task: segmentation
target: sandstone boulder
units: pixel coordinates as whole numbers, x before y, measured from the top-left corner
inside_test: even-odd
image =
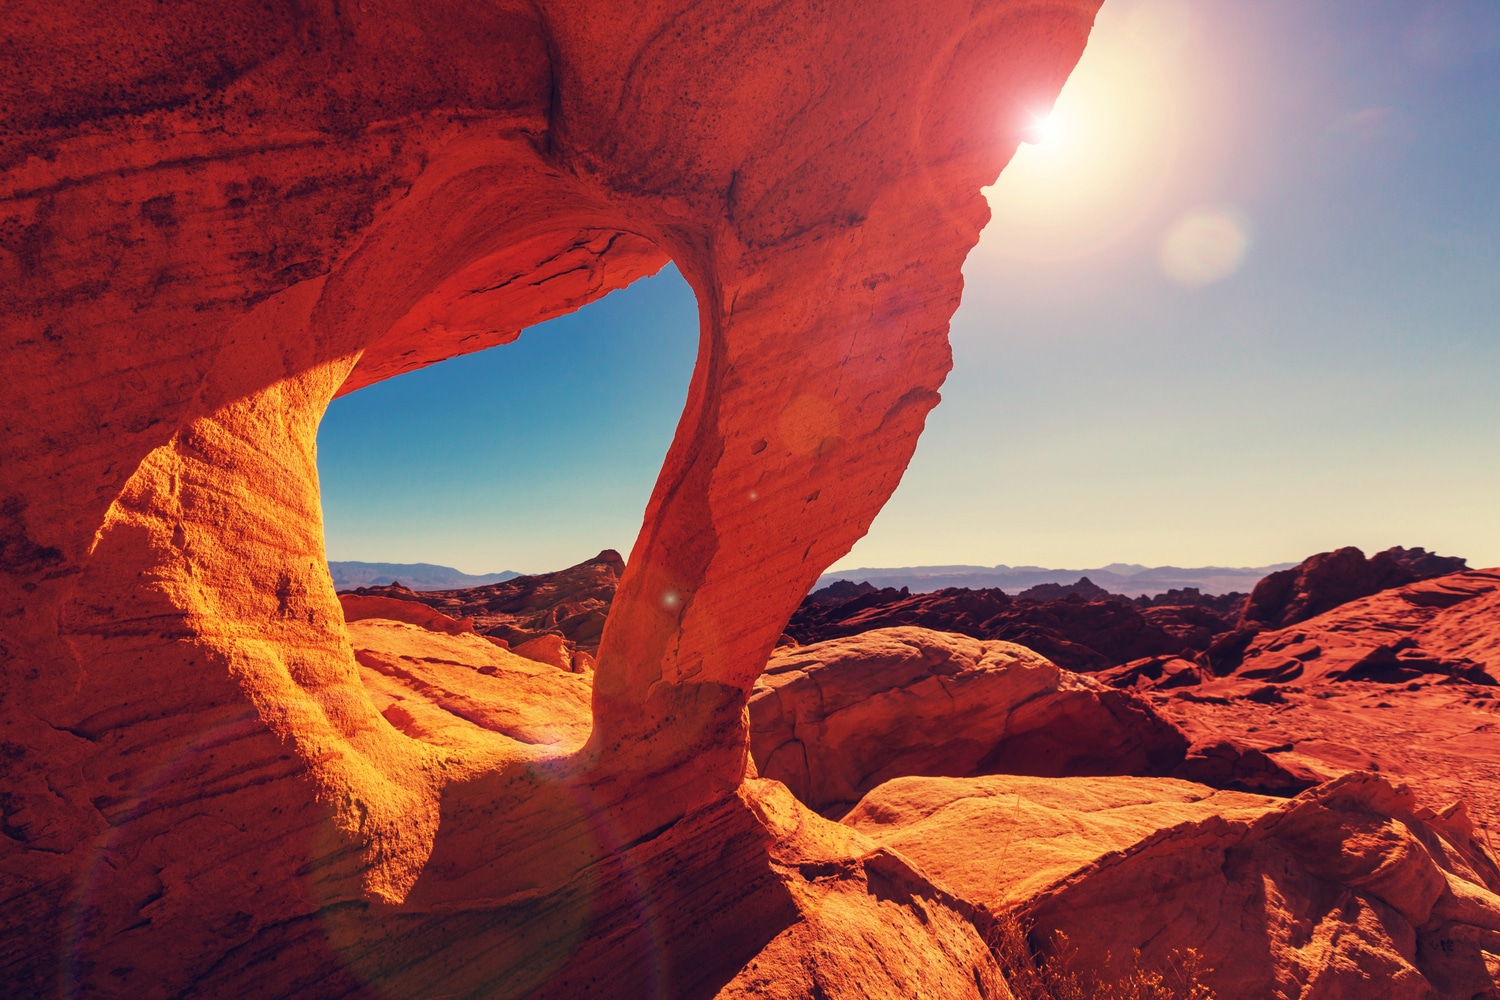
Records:
[[[841,815],[871,789],[891,778],[909,775],[965,776],[999,771],[1038,775],[1169,773],[1182,759],[1188,741],[1141,699],[1064,670],[1028,649],[1008,643],[908,627],[873,630],[848,638],[777,650],[755,687],[749,703],[751,752],[761,775],[783,781],[802,802],[827,815]]]
[[[1164,969],[1194,948],[1209,970],[1202,979],[1218,996],[1374,1000],[1493,997],[1500,980],[1500,872],[1458,807],[1436,812],[1419,804],[1411,791],[1369,775],[1348,775],[1287,801],[1208,789],[1181,781],[1126,778],[1039,780],[1010,776],[963,779],[909,778],[890,782],[868,795],[843,821],[909,857],[940,882],[990,915],[1018,914],[1039,954],[1066,964],[1085,982],[1117,983],[1136,967]]]
[[[343,593],[338,596],[346,624],[367,619],[379,619],[409,623],[431,631],[454,635],[474,632],[473,618],[455,619],[420,602],[397,597]]]
[[[569,649],[561,635],[543,634],[513,647],[515,654],[538,662],[548,664],[562,670],[572,671],[573,667],[574,651]]]

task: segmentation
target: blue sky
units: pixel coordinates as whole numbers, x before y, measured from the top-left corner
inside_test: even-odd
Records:
[[[996,217],[967,263],[965,300],[953,322],[955,368],[900,489],[842,566],[937,564],[1272,564],[1337,546],[1425,545],[1484,566],[1500,564],[1500,12],[1498,0],[1447,3],[1259,0],[1107,0],[1089,49],[1050,121],[990,192]],[[671,267],[575,314],[526,331],[517,343],[399,377],[334,401],[319,432],[319,461],[330,559],[436,562],[472,572],[557,569],[612,546],[628,553],[684,398],[697,337],[696,309],[689,288]]]

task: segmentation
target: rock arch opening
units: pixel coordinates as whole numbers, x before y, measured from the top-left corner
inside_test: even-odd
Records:
[[[318,468],[329,559],[387,563],[432,563],[455,567],[469,575],[507,571],[534,574],[563,569],[607,548],[628,552],[683,404],[698,345],[697,305],[691,289],[671,265],[574,312],[528,329],[513,344],[448,360],[335,398],[319,425]],[[405,580],[419,591],[478,585],[480,581]],[[368,580],[334,574],[340,588]],[[400,571],[389,569],[379,579],[386,583]]]
[[[357,555],[389,556],[392,548],[441,561],[490,564],[568,570],[499,584],[476,592],[420,594],[399,586],[362,588],[339,595],[360,678],[379,713],[405,736],[480,758],[512,739],[558,756],[578,751],[589,734],[591,681],[605,619],[624,564],[614,547],[627,552],[681,410],[698,342],[697,306],[690,288],[670,264],[662,272],[526,331],[514,342],[383,380],[335,398],[318,427],[318,470],[325,536]],[[592,560],[579,559],[579,548],[605,550]]]
[[[158,7],[102,29],[141,41],[130,60],[74,60],[60,38],[97,52],[106,39],[75,24],[18,18],[23,43],[80,75],[60,90],[34,94],[27,71],[4,76],[25,109],[5,144],[5,299],[14,363],[3,367],[15,408],[4,447],[5,723],[16,740],[27,887],[6,914],[6,960],[32,993],[337,995],[442,993],[575,996],[600,983],[623,995],[711,996],[767,947],[789,971],[821,939],[860,959],[841,970],[905,969],[942,996],[1003,995],[997,970],[961,906],[900,859],[809,818],[787,794],[746,779],[745,697],[795,603],[864,530],[897,483],[950,364],[946,328],[961,291],[961,264],[988,214],[981,195],[1021,138],[993,110],[1058,88],[1083,48],[1096,2],[998,3],[981,10],[890,4],[846,10],[694,5],[638,11],[562,3],[417,7],[394,2],[257,9],[229,27],[210,6]],[[662,265],[670,255],[695,291],[700,313],[700,358],[600,646],[588,743],[561,759],[514,741],[460,753],[404,735],[376,710],[361,685],[323,558],[314,444],[319,418],[334,395],[506,336]],[[905,953],[890,925],[942,947]],[[183,61],[187,38],[224,57]],[[832,67],[832,85],[811,87],[813,67]]]

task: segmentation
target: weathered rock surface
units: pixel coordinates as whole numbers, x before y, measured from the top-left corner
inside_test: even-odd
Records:
[[[1283,792],[1357,771],[1377,773],[1410,783],[1443,802],[1463,801],[1485,836],[1500,845],[1500,800],[1493,777],[1500,772],[1500,707],[1494,688],[1430,680],[1398,686],[1373,682],[1342,682],[1312,687],[1297,685],[1251,685],[1217,695],[1204,695],[1193,687],[1148,694],[1160,713],[1180,728],[1192,742],[1188,760],[1204,770],[1182,772],[1208,784]],[[1232,771],[1269,762],[1285,777],[1264,774],[1264,783],[1237,782]],[[1259,696],[1269,689],[1275,698]]]
[[[992,182],[1081,55],[1098,2],[585,5],[574,0],[106,5],[20,0],[0,25],[0,316],[0,470],[0,793],[0,979],[19,996],[712,996],[774,945],[760,976],[808,986],[805,958],[827,947],[840,992],[965,995],[990,989],[977,939],[920,916],[939,907],[815,837],[816,818],[768,824],[746,782],[745,701],[788,617],[822,571],[862,536],[899,481],[951,363],[946,330],[962,289],[962,263],[989,216],[981,188]],[[659,269],[670,257],[696,290],[704,328],[688,400],[599,641],[588,741],[575,752],[497,732],[444,744],[408,735],[377,708],[327,575],[315,463],[316,424],[334,394],[490,345]],[[866,924],[906,928],[882,943],[812,918],[825,863],[850,874],[828,884]],[[455,707],[461,693],[427,666],[412,672]]]
[[[1368,680],[1399,684],[1432,674],[1479,684],[1495,684],[1500,678],[1500,570],[1473,570],[1441,576],[1350,602],[1289,627],[1259,633],[1249,642],[1233,675],[1236,679],[1280,683],[1296,680]]]
[[[1353,771],[1375,770],[1464,801],[1482,827],[1500,832],[1500,798],[1495,795],[1494,775],[1500,772],[1500,688],[1500,570],[1471,570],[1430,579],[1357,600],[1285,629],[1258,632],[1249,638],[1238,668],[1222,678],[1197,663],[1141,661],[1100,675],[1100,679],[1142,692],[1194,742],[1188,759],[1200,758],[1194,778],[1219,784],[1226,779],[1212,776],[1225,747],[1233,747],[1247,761],[1267,759],[1298,781],[1317,781]]]
[[[1264,627],[1279,628],[1301,622],[1346,603],[1395,587],[1464,570],[1467,562],[1463,559],[1437,556],[1420,547],[1411,549],[1396,547],[1366,558],[1361,550],[1352,546],[1311,556],[1295,567],[1270,574],[1254,588],[1242,613],[1242,624],[1256,623]]]
[[[1019,912],[1042,954],[1066,953],[1086,981],[1117,982],[1136,964],[1162,970],[1184,949],[1198,949],[1210,971],[1203,979],[1220,996],[1366,1000],[1493,997],[1500,976],[1500,873],[1460,808],[1435,811],[1374,775],[1350,775],[1286,801],[1157,779],[1115,778],[1040,780],[1006,775],[967,779],[909,778],[889,782],[868,795],[844,822],[911,858],[934,878],[988,913]]]
[[[1028,647],[1065,668],[1077,672],[1095,672],[1146,656],[1179,654],[1206,645],[1214,635],[1230,629],[1232,624],[1206,607],[1140,607],[1115,595],[1103,600],[1086,600],[1075,592],[1058,599],[1019,601],[996,589],[976,590],[953,588],[916,595],[889,589],[866,591],[837,604],[826,598],[802,603],[786,627],[787,634],[804,644],[858,634],[873,629],[904,625],[960,633],[977,638],[1008,641]]]
[[[496,584],[457,590],[418,592],[395,586],[356,588],[354,596],[383,597],[420,603],[457,619],[472,620],[474,631],[506,641],[513,648],[548,635],[564,638],[571,649],[596,651],[625,563],[615,550],[605,550],[592,559],[553,573],[516,577]]]
[[[472,618],[455,619],[424,604],[400,597],[366,595],[347,593],[338,596],[346,623],[370,619],[404,622],[432,631],[453,635],[474,634],[474,622]]]
[[[371,619],[352,622],[348,629],[362,683],[377,710],[394,727],[409,737],[439,746],[461,748],[502,747],[485,734],[497,733],[520,742],[568,751],[580,748],[589,734],[591,687],[583,677],[501,648],[473,634],[440,635],[400,621]]]
[[[1491,776],[1500,772],[1500,743],[1495,742],[1495,688],[1500,662],[1500,570],[1472,570],[1435,577],[1352,601],[1284,629],[1251,628],[1225,634],[1195,661],[1165,656],[1143,658],[1097,674],[1104,683],[1145,693],[1194,742],[1178,775],[1220,787],[1288,794],[1352,770],[1379,770],[1465,800],[1486,826],[1500,818]]]
[[[852,637],[776,651],[749,702],[751,751],[760,774],[784,782],[801,801],[828,816],[841,816],[868,791],[891,778],[912,775],[968,776],[996,772],[1045,775],[1170,773],[1184,755],[1188,742],[1145,701],[1064,670],[1022,646],[915,628],[880,629]]]

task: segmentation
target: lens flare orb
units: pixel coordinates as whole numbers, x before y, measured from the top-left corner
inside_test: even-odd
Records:
[[[1172,280],[1190,287],[1202,287],[1228,278],[1239,269],[1250,246],[1249,224],[1237,209],[1224,207],[1198,210],[1183,215],[1169,228],[1161,244],[1160,261],[1164,273]]]

